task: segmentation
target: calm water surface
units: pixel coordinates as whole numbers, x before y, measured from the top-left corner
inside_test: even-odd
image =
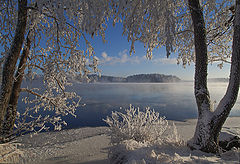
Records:
[[[87,126],[98,126],[107,125],[101,120],[107,116],[110,116],[112,111],[124,111],[131,104],[142,109],[149,107],[160,113],[161,116],[166,116],[167,119],[174,120],[181,120],[193,118],[197,118],[197,109],[196,107],[193,89],[193,82],[185,82],[181,83],[112,83],[78,84],[74,84],[72,89],[79,94],[82,98],[82,103],[86,103],[86,106],[80,108],[77,112],[77,118],[69,117],[66,118],[68,123],[68,128],[71,128]],[[224,94],[228,83],[209,83],[209,88],[211,95],[212,100],[216,100],[218,103]],[[240,103],[239,99],[234,107],[233,111],[231,112],[231,116],[240,116]]]

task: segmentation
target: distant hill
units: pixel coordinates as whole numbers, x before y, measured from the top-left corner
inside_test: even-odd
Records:
[[[128,76],[126,79],[127,79],[127,82],[148,82],[146,83],[150,82],[161,83],[174,82],[178,82],[182,80],[176,76],[171,75],[157,74],[139,74],[137,75]]]
[[[176,76],[171,75],[157,74],[141,74],[133,75],[125,77],[120,77],[108,76],[102,75],[100,78],[98,75],[94,74],[88,76],[90,80],[91,83],[97,82],[101,82],[118,83],[125,83],[129,82],[140,83],[165,83],[178,82],[182,80]]]

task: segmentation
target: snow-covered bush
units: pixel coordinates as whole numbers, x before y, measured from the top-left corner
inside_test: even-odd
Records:
[[[103,121],[105,121],[110,127],[111,135],[110,133],[111,139],[111,144],[115,145],[121,143],[122,141],[129,140],[134,140],[138,142],[146,143],[151,144],[162,144],[166,142],[166,141],[171,142],[173,141],[180,142],[180,139],[177,133],[177,130],[175,125],[173,124],[171,133],[169,133],[170,128],[172,128],[168,125],[168,121],[164,118],[166,117],[160,117],[158,112],[153,111],[155,110],[150,110],[150,107],[147,107],[144,112],[140,111],[140,109],[130,105],[130,108],[125,110],[126,112],[125,114],[117,111],[113,112],[111,117],[107,117],[107,119]]]
[[[134,140],[138,142],[141,142],[146,143],[144,142],[155,143],[158,139],[158,143],[162,138],[162,135],[166,130],[168,126],[168,121],[164,118],[166,117],[160,117],[158,113],[153,110],[151,111],[149,107],[148,108],[147,107],[145,112],[141,112],[139,108],[135,108],[134,106],[130,105],[130,109],[126,109],[126,114],[120,112],[114,111],[116,112],[112,112],[112,118],[108,117],[104,121],[110,126],[111,132],[111,143],[114,144],[118,144],[123,141],[128,140]]]
[[[119,112],[112,112],[112,116],[104,120],[110,127],[110,131],[111,141],[112,146],[109,150],[109,158],[111,163],[131,163],[131,161],[140,161],[144,163],[157,160],[158,155],[153,155],[157,149],[158,149],[162,146],[170,145],[174,147],[183,145],[183,140],[179,136],[175,125],[170,126],[165,118],[166,117],[160,117],[158,112],[156,112],[147,107],[143,113],[140,109],[130,105],[130,108],[125,110],[126,114]]]

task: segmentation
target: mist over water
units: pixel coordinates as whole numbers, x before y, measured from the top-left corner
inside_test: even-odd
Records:
[[[78,93],[82,98],[81,103],[86,104],[85,106],[81,107],[76,112],[77,118],[70,116],[63,118],[68,122],[68,126],[65,128],[73,128],[89,126],[103,126],[107,125],[101,120],[104,119],[108,116],[110,116],[112,111],[123,111],[131,104],[136,107],[140,107],[141,110],[143,110],[147,107],[149,107],[160,113],[161,116],[166,116],[167,119],[172,120],[178,120],[182,121],[186,119],[197,118],[197,109],[195,101],[193,86],[193,82],[183,82],[179,83],[96,83],[86,84],[76,83],[69,89]],[[215,83],[211,82],[213,83],[209,83],[209,88],[211,96],[211,100],[218,103],[224,94],[228,83]],[[233,116],[240,116],[240,97],[234,107],[230,115]]]
[[[100,126],[107,125],[101,120],[107,116],[110,116],[112,111],[124,111],[131,104],[136,107],[140,107],[141,110],[143,110],[147,107],[149,107],[160,113],[161,116],[166,116],[167,119],[172,120],[178,120],[182,121],[186,119],[197,118],[197,109],[195,101],[193,86],[193,82],[184,82],[180,83],[103,83],[81,84],[74,84],[73,88],[82,98],[81,102],[86,104],[86,106],[80,108],[77,112],[77,119],[68,119],[69,125],[73,127],[86,126]],[[211,95],[212,101],[216,101],[218,103],[224,94],[228,83],[209,83],[209,88]],[[239,99],[231,112],[231,116],[240,116],[240,103]]]

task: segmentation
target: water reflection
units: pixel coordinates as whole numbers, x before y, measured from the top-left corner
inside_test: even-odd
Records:
[[[110,83],[102,84],[104,83],[92,84],[81,84],[77,83],[73,85],[70,89],[78,93],[82,98],[82,103],[86,103],[86,106],[80,108],[77,112],[77,119],[70,116],[65,117],[66,121],[68,122],[68,126],[65,128],[73,128],[87,126],[98,126],[107,125],[101,120],[105,117],[111,115],[111,111],[124,111],[124,109],[129,107],[129,104],[131,104],[142,109],[143,109],[149,106],[152,109],[159,112],[161,116],[166,116],[167,119],[174,120],[181,120],[193,118],[197,118],[197,110],[194,95],[193,86],[193,82],[186,82],[182,83],[114,83]],[[209,83],[209,88],[211,95],[212,100],[216,100],[218,103],[224,94],[228,83]],[[235,116],[240,116],[240,104],[239,99],[230,115]]]

